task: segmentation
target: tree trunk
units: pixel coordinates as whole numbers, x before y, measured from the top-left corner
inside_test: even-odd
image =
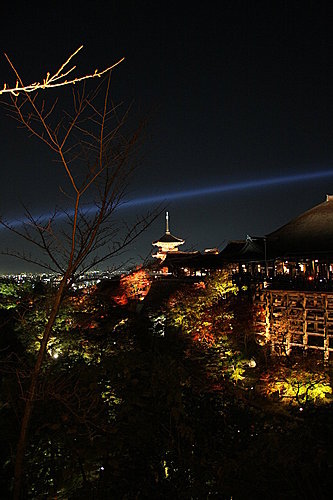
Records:
[[[67,272],[61,282],[54,301],[47,324],[45,328],[37,358],[32,374],[29,388],[26,393],[24,411],[22,419],[19,438],[17,447],[15,464],[14,479],[13,500],[19,500],[21,497],[22,480],[24,469],[24,459],[31,417],[33,409],[38,379],[40,374],[47,346],[51,332],[61,304],[67,282]]]

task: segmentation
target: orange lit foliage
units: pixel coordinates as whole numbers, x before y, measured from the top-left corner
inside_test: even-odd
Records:
[[[93,285],[83,288],[81,288],[77,294],[69,297],[68,299],[72,304],[74,306],[78,308],[86,307],[90,308],[91,306],[91,296],[95,293],[97,289],[97,285]]]
[[[147,272],[143,269],[138,269],[132,273],[128,275],[123,275],[120,280],[120,286],[117,294],[112,297],[117,305],[125,305],[132,301],[141,301],[145,298],[149,291],[151,286],[151,281],[150,277]]]

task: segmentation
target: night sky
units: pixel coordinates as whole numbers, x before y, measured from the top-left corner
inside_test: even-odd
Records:
[[[6,15],[1,17],[0,52],[8,53],[26,82],[34,81],[50,70],[56,69],[82,43],[85,47],[77,59],[78,73],[105,67],[125,56],[126,60],[112,74],[112,96],[115,101],[133,102],[133,120],[149,118],[145,140],[140,153],[139,165],[127,192],[127,200],[160,195],[170,213],[171,233],[186,240],[185,249],[222,248],[230,240],[269,233],[307,209],[323,201],[327,193],[333,193],[333,175],[316,179],[285,182],[174,199],[167,195],[193,190],[324,171],[333,171],[333,2],[280,1],[276,2],[242,1],[201,2],[199,7],[194,2],[122,1],[69,2],[49,1],[42,7],[25,1],[26,7],[6,6]],[[34,213],[48,212],[58,200],[61,174],[48,151],[10,119],[3,108],[0,112],[1,155],[0,188],[0,213],[10,219],[22,215],[21,202],[29,205]],[[137,262],[151,251],[151,242],[164,233],[164,221],[162,215],[132,248],[128,256]],[[153,209],[156,202],[121,209],[121,217],[131,219],[135,213]],[[15,264],[1,256],[0,271],[28,269],[22,261]],[[14,80],[3,56],[0,61],[0,81],[9,83]],[[18,244],[2,230],[1,235],[2,247]]]

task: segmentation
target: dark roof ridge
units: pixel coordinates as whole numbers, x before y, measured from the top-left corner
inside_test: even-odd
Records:
[[[303,219],[303,220],[307,219],[310,215],[318,215],[318,212],[326,208],[333,211],[333,195],[326,195],[326,200],[319,204],[303,212],[289,221],[272,232],[267,234],[266,237],[268,238],[272,237],[290,227]]]

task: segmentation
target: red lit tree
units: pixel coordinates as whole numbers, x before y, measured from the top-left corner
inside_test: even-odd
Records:
[[[121,277],[119,291],[111,297],[116,303],[118,305],[125,305],[132,301],[140,301],[144,299],[148,293],[150,289],[151,285],[151,280],[149,274],[143,269],[137,269],[137,270],[128,275]]]

